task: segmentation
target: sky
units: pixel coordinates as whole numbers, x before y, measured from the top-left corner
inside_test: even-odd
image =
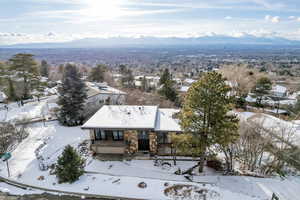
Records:
[[[208,35],[228,35],[236,37],[241,37],[248,34],[260,37],[282,37],[295,40],[300,40],[300,0],[1,0],[0,7],[0,45],[22,43],[47,42],[61,42],[84,38],[99,37],[135,37],[146,36],[169,37],[194,37]]]

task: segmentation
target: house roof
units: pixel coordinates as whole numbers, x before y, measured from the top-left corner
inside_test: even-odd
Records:
[[[126,95],[126,93],[115,88],[111,87],[106,84],[94,83],[90,82],[86,82],[87,90],[87,94],[88,98],[99,94],[105,94]]]
[[[276,85],[272,87],[272,92],[283,93],[285,93],[287,90],[287,88],[283,86],[279,85]]]
[[[171,131],[177,132],[181,132],[181,128],[178,120],[173,118],[173,115],[181,111],[177,109],[158,109],[155,126],[155,131],[164,131],[173,132]]]
[[[172,131],[176,132],[181,131],[180,127],[177,121],[171,116],[179,110],[173,109],[160,109],[156,106],[139,106],[117,105],[105,105],[92,116],[82,127],[82,129],[92,129],[96,128],[107,129],[150,129],[158,131]]]

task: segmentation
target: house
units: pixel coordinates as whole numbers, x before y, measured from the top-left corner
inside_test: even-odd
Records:
[[[279,85],[275,85],[274,87],[273,85],[271,92],[274,96],[279,97],[283,97],[287,96],[287,88],[283,86]]]
[[[106,104],[115,104],[119,105],[120,104],[124,104],[125,100],[127,94],[115,88],[109,86],[105,83],[101,83],[85,82],[85,83],[87,87],[87,106],[91,105],[94,106],[100,106]]]
[[[176,109],[166,109],[158,108],[158,106],[139,106],[117,105],[105,105],[92,116],[81,128],[89,131],[91,143],[91,150],[99,154],[126,154],[131,155],[140,152],[148,152],[152,155],[158,154],[159,155],[169,155],[171,152],[171,144],[170,133],[178,133],[182,132],[177,120],[173,116],[180,111]]]
[[[158,76],[143,76],[139,75],[141,76],[135,76],[134,79],[134,83],[136,87],[140,87],[142,86],[142,82],[144,78],[146,79],[147,83],[148,86],[156,88],[159,86],[160,77]]]

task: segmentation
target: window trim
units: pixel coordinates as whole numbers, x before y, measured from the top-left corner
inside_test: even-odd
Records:
[[[104,131],[100,129],[95,129],[94,131],[95,139],[96,141],[103,140],[107,140],[107,137]]]
[[[168,134],[170,133],[166,132],[158,132],[157,135],[157,143],[160,144],[170,144]],[[160,136],[162,136],[162,143],[159,137]]]
[[[113,133],[113,140],[116,141],[123,141],[124,139],[124,132],[121,130],[114,130]],[[116,136],[115,134],[116,132]]]

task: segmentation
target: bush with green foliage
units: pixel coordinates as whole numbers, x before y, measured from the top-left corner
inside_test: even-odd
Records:
[[[58,159],[55,170],[55,173],[59,181],[59,183],[66,183],[64,182],[72,183],[78,180],[81,175],[83,175],[84,171],[84,161],[81,157],[72,146],[68,145],[69,146],[66,146],[62,154]]]

